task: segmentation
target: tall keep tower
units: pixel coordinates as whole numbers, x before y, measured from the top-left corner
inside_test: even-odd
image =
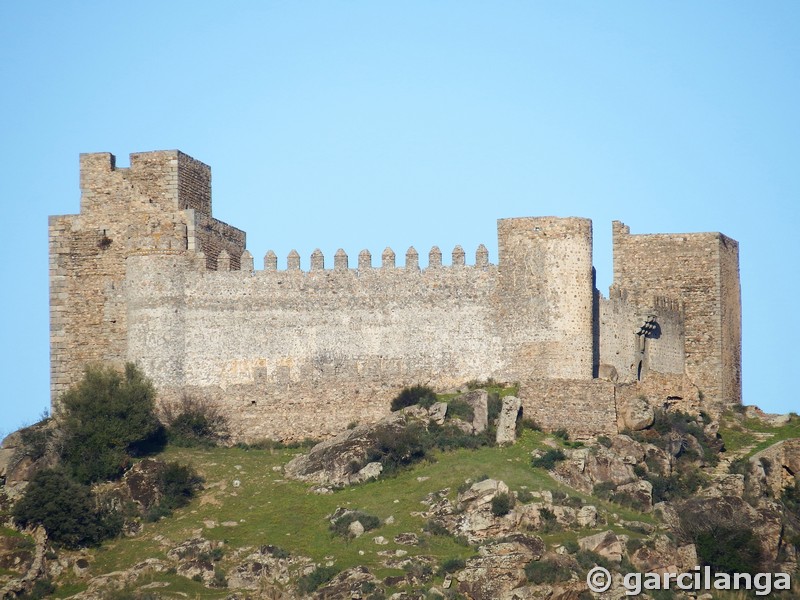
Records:
[[[231,256],[232,268],[237,268],[245,245],[245,233],[213,218],[211,214],[211,174],[208,166],[177,150],[130,154],[130,168],[116,168],[114,155],[107,153],[82,154],[80,158],[81,209],[78,215],[50,216],[49,223],[51,373],[51,403],[56,411],[58,396],[80,377],[83,365],[96,362],[119,364],[125,361],[127,350],[127,310],[123,293],[126,260],[131,254],[204,252],[208,268],[215,269],[217,256],[224,249]]]
[[[614,260],[613,288],[627,291],[632,300],[637,301],[655,294],[683,300],[685,308],[685,372],[700,390],[709,407],[719,410],[741,402],[741,302],[738,242],[720,233],[662,234],[631,235],[629,227],[618,221],[612,224]]]

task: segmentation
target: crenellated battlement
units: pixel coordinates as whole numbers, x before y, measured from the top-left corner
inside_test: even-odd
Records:
[[[387,247],[382,254],[382,264],[373,266],[372,261],[372,255],[369,250],[365,249],[359,252],[357,266],[350,270],[349,258],[346,252],[340,248],[335,252],[332,269],[326,266],[325,256],[318,248],[310,256],[310,271],[323,271],[327,270],[340,271],[351,271],[361,272],[374,269],[403,269],[409,271],[427,270],[419,264],[419,254],[413,246],[406,251],[405,258],[405,265],[401,267],[396,266],[395,253],[392,249]],[[475,252],[475,262],[471,265],[466,265],[464,252],[461,246],[456,246],[453,251],[452,265],[442,266],[442,253],[436,245],[429,251],[427,269],[470,267],[479,268],[486,268],[490,266],[488,251],[482,243]],[[278,258],[274,251],[269,250],[264,254],[263,265],[263,271],[279,271]],[[285,271],[302,271],[299,262],[301,258],[298,252],[294,249],[287,255]],[[251,265],[249,269],[241,268],[250,271],[254,270],[251,264],[252,258],[248,251],[244,251],[249,255],[249,259],[245,264]]]
[[[211,216],[211,168],[176,150],[130,154],[130,167],[119,168],[112,153],[81,154],[81,213],[50,219],[51,359],[53,408],[57,412],[60,393],[79,378],[86,363],[135,361],[153,380],[164,403],[188,393],[218,403],[230,417],[236,439],[317,437],[336,433],[349,423],[375,420],[387,413],[390,399],[404,385],[425,384],[441,390],[456,388],[471,380],[523,381],[523,409],[550,427],[582,432],[616,432],[617,384],[635,386],[657,380],[659,393],[699,384],[713,407],[735,399],[739,335],[738,243],[720,234],[671,234],[631,235],[627,225],[614,221],[614,281],[607,300],[594,288],[592,221],[579,217],[527,217],[497,220],[497,260],[493,263],[484,244],[466,253],[463,247],[419,249],[370,251],[364,248],[352,259],[342,247],[329,256],[315,248],[305,270],[296,249],[281,258],[269,249],[259,266],[246,246],[246,233]]]

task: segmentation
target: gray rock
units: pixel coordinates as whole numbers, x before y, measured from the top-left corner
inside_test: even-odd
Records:
[[[622,406],[619,412],[619,418],[621,419],[623,427],[635,431],[639,431],[645,429],[654,423],[654,411],[645,398],[632,398]]]
[[[481,433],[487,430],[488,424],[488,392],[480,389],[474,390],[460,396],[458,398],[471,406],[473,410],[473,415],[472,427],[475,433]]]
[[[446,402],[436,402],[429,408],[428,412],[430,420],[440,425],[444,423],[446,416],[448,405]]]
[[[498,421],[496,439],[497,445],[502,445],[513,444],[516,440],[516,423],[521,407],[521,400],[514,396],[507,396],[503,398],[502,407]]]
[[[587,505],[582,507],[578,510],[576,518],[577,520],[577,524],[582,527],[587,527],[594,528],[597,524],[597,510],[595,506]]]
[[[357,538],[364,534],[365,530],[361,522],[357,520],[350,523],[348,527],[348,532],[351,537]]]

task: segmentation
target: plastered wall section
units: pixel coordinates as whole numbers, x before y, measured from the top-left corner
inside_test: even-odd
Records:
[[[631,300],[637,304],[646,303],[646,298],[653,295],[665,296],[681,300],[684,305],[685,361],[687,374],[701,391],[709,408],[720,411],[727,406],[742,402],[739,371],[740,353],[741,308],[739,287],[738,243],[719,233],[631,235],[628,227],[616,220],[613,225],[614,269],[614,288],[627,291]]]
[[[614,290],[609,299],[599,298],[600,352],[600,364],[614,366],[620,383],[638,380],[638,360],[643,360],[641,377],[647,378],[650,373],[683,374],[685,369],[684,352],[684,328],[683,307],[680,301],[657,297],[640,299],[645,303],[637,305],[629,301],[627,293]],[[641,338],[637,333],[650,315],[655,318],[658,328],[644,339],[644,355],[639,354]]]
[[[572,374],[574,347],[586,347],[583,367],[573,372],[591,375],[591,324],[569,314],[576,297],[591,316],[591,295],[585,227],[574,250],[575,228],[568,227],[557,235],[555,244],[534,243],[533,256],[548,269],[511,286],[500,275],[514,257],[497,267],[491,264],[418,267],[417,260],[406,261],[409,267],[395,268],[392,259],[378,269],[360,259],[359,269],[346,269],[347,257],[337,255],[338,267],[325,270],[322,254],[312,256],[312,270],[207,271],[204,256],[139,255],[129,257],[126,281],[129,327],[127,358],[141,364],[167,401],[185,392],[208,398],[224,406],[238,436],[245,439],[318,437],[340,431],[351,422],[375,420],[388,412],[390,399],[406,385],[425,384],[440,390],[491,377],[504,381]],[[559,224],[554,218],[542,221],[553,235]],[[516,253],[524,253],[525,238],[514,245]],[[523,219],[525,227],[541,220]],[[500,241],[508,231],[499,226]],[[514,316],[513,328],[503,321]]]
[[[514,375],[511,365],[503,361],[503,342],[497,334],[493,298],[496,291],[496,267],[449,267],[421,270],[392,269],[299,271],[213,272],[190,268],[191,258],[164,255],[130,257],[127,286],[130,322],[128,357],[140,364],[166,398],[187,391],[222,403],[238,435],[247,439],[265,438],[294,439],[332,434],[355,422],[373,421],[388,412],[390,399],[404,386],[419,383],[445,389],[475,378]]]
[[[127,351],[127,309],[122,292],[127,256],[141,252],[186,253],[192,237],[192,245],[228,247],[237,261],[244,247],[244,233],[186,207],[191,206],[210,208],[210,184],[210,171],[207,166],[176,151],[131,154],[129,168],[117,168],[114,156],[109,153],[83,154],[80,159],[81,210],[79,215],[52,216],[49,220],[50,329],[51,335],[51,401],[54,412],[58,410],[58,396],[80,378],[86,365],[94,363],[123,364]]]

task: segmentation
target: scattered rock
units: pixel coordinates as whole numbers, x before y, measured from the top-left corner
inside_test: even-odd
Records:
[[[365,530],[363,526],[360,521],[356,520],[349,524],[348,528],[348,532],[351,537],[357,538],[364,534]]]
[[[403,545],[416,545],[420,542],[417,534],[409,532],[398,534],[394,539],[395,543]]]

